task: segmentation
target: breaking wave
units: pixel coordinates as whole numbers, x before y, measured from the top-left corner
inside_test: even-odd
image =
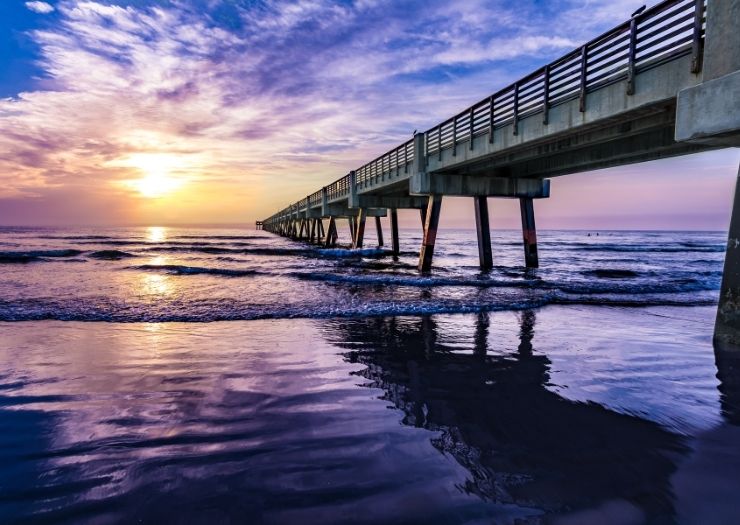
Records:
[[[180,265],[143,265],[128,267],[129,269],[133,269],[147,271],[161,272],[174,275],[199,275],[203,274],[212,275],[217,275],[231,277],[251,276],[260,273],[256,270],[242,269],[232,269],[216,268],[200,267]]]
[[[0,252],[0,264],[22,264],[50,259],[76,257],[84,252],[72,249],[59,249],[57,250],[42,250],[20,251],[10,251]]]

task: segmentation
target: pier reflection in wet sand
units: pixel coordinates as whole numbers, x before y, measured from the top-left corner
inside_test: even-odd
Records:
[[[3,523],[228,522],[273,523],[733,523],[740,510],[733,495],[740,492],[737,354],[717,351],[688,327],[705,325],[712,308],[694,311],[696,324],[687,309],[587,309],[549,307],[537,310],[440,316],[170,324],[124,324],[40,322],[3,324],[0,346],[0,445],[4,457],[0,478],[0,519]],[[649,331],[658,320],[660,337]]]
[[[520,313],[521,329],[517,353],[509,355],[487,355],[489,317],[485,312],[477,317],[473,353],[462,353],[437,342],[435,321],[429,317],[418,319],[361,319],[335,322],[330,331],[344,330],[349,346],[357,347],[347,354],[348,359],[367,366],[358,373],[386,392],[385,398],[405,413],[404,424],[441,432],[431,443],[441,452],[452,456],[469,471],[469,477],[461,488],[491,501],[538,508],[555,515],[588,509],[621,522],[653,521],[659,518],[671,522],[674,516],[670,480],[679,458],[688,452],[684,438],[644,419],[611,411],[597,404],[568,401],[548,389],[550,362],[546,356],[533,353],[532,339],[536,325],[536,312],[529,310]]]

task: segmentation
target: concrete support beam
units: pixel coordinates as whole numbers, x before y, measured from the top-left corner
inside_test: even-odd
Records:
[[[520,198],[520,206],[525,259],[526,268],[538,268],[539,264],[538,259],[537,241],[533,200],[530,198]]]
[[[442,195],[430,195],[425,220],[423,237],[419,262],[419,270],[422,272],[427,272],[431,269],[441,208],[442,200]]]
[[[491,244],[489,220],[487,197],[483,196],[473,197],[474,202],[477,237],[480,266],[482,270],[490,270],[493,266],[492,251]]]
[[[329,203],[324,208],[322,212],[322,217],[340,217],[342,218],[355,217],[359,208],[351,208],[344,204],[338,203]],[[380,208],[369,207],[364,208],[368,217],[376,217],[374,216],[384,217],[388,214],[385,208]]]
[[[676,141],[689,142],[714,146],[740,146],[740,97],[740,70],[719,78],[708,81],[694,87],[681,91],[678,96],[675,136]],[[740,54],[740,48],[736,53]]]
[[[359,249],[363,247],[364,240],[364,236],[366,220],[366,214],[364,209],[360,209],[356,218],[355,223],[353,239],[353,249]]]
[[[482,196],[506,198],[547,198],[550,194],[550,181],[546,179],[495,177],[483,174],[470,175],[462,174],[432,173],[425,173],[411,179],[409,192],[413,194],[441,194],[451,196]]]
[[[714,146],[740,146],[740,74],[740,32],[737,27],[740,22],[740,0],[711,0],[707,4],[702,77],[702,84],[679,91],[677,105],[675,137],[677,141],[683,141]]]
[[[360,194],[358,197],[358,203],[360,207],[369,208],[385,208],[408,209],[420,209],[427,207],[427,200],[426,196],[410,196],[406,197],[400,196],[380,196],[364,195]]]
[[[400,251],[399,235],[398,222],[397,211],[395,208],[391,208],[390,213],[390,219],[392,242],[392,251],[393,255],[397,256]]]
[[[381,221],[380,217],[375,217],[375,222],[377,238],[379,247],[383,247],[384,245],[384,241]]]
[[[733,208],[730,223],[720,296],[715,325],[714,339],[723,343],[734,346],[740,350],[740,169],[735,189]]]

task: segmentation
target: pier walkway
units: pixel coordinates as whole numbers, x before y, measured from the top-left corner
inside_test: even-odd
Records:
[[[527,267],[538,267],[534,200],[550,197],[550,178],[603,168],[740,145],[740,0],[666,0],[480,101],[259,222],[258,227],[274,233],[329,246],[337,245],[337,220],[346,219],[350,224],[353,249],[362,247],[367,217],[375,217],[381,243],[380,217],[390,215],[392,252],[399,251],[397,209],[419,208],[424,231],[418,266],[421,272],[430,271],[443,196],[464,196],[473,198],[481,268],[486,269],[493,265],[489,227],[487,197],[519,198],[523,233],[524,259]],[[731,325],[740,343],[740,206],[735,206],[731,227],[717,332]],[[740,188],[734,201],[740,205]]]

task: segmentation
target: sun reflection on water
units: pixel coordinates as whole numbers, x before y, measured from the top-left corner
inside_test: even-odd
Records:
[[[146,274],[142,276],[142,292],[151,295],[168,295],[172,293],[173,289],[169,276],[165,275],[151,274]]]
[[[147,227],[146,236],[147,242],[163,242],[167,237],[167,228],[157,226]]]

